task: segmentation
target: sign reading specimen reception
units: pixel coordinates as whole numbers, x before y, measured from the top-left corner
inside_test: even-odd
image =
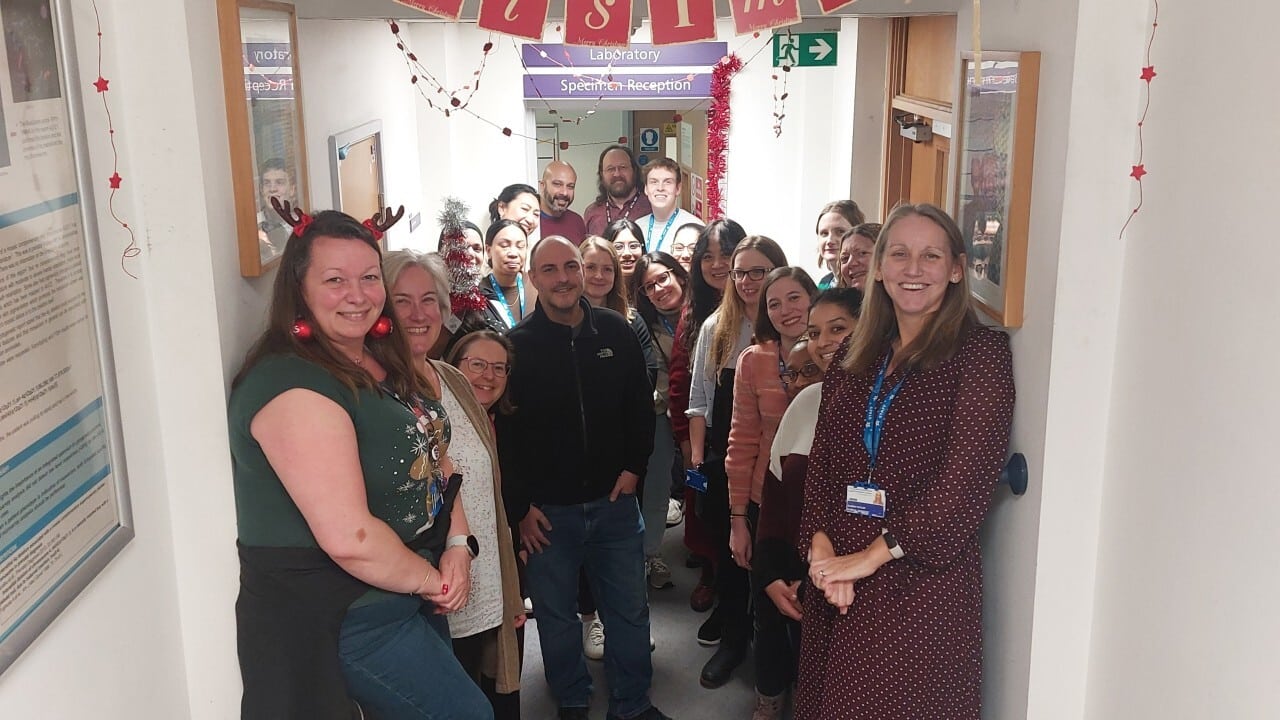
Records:
[[[79,98],[82,85],[63,70],[76,64],[59,50],[71,46],[64,3],[0,1],[0,15],[6,52],[0,54],[0,310],[0,451],[0,671],[17,657],[132,536],[123,466],[96,230],[79,159],[84,151]]]
[[[557,44],[529,43],[521,46],[522,60],[529,72],[523,77],[525,99],[650,99],[673,100],[702,99],[710,97],[712,69],[728,52],[727,42],[705,42],[663,47],[638,43],[622,48],[579,47]]]

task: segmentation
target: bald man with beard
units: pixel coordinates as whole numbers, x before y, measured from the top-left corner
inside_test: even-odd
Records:
[[[545,168],[539,183],[540,207],[540,228],[542,237],[559,236],[564,237],[574,244],[580,244],[587,234],[586,226],[582,216],[569,209],[574,200],[577,176],[573,167],[565,162],[556,160],[549,163]]]

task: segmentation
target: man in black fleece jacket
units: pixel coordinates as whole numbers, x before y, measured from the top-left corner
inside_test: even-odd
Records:
[[[535,605],[546,677],[563,718],[585,718],[592,688],[582,649],[582,624],[576,613],[579,571],[584,566],[608,634],[605,650],[606,675],[610,686],[609,719],[665,719],[648,698],[652,676],[649,617],[644,574],[643,523],[634,491],[644,473],[653,442],[652,392],[641,347],[625,318],[609,309],[592,307],[583,297],[582,256],[574,245],[558,235],[541,239],[531,253],[529,278],[539,293],[535,311],[508,334],[516,350],[508,388],[516,412],[497,419],[504,498],[511,521],[519,526],[520,541],[529,554],[527,570],[528,589]]]

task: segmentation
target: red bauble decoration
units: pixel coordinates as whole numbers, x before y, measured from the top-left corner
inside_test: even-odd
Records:
[[[375,339],[383,338],[389,335],[393,329],[393,324],[390,318],[385,316],[380,316],[368,333],[369,336]]]
[[[291,331],[293,336],[302,341],[307,341],[311,339],[313,335],[312,327],[306,319],[299,318],[292,324]]]

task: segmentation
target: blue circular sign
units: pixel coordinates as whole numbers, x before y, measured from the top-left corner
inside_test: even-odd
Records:
[[[656,128],[647,128],[642,131],[640,137],[641,146],[646,148],[651,147],[657,147],[659,142],[659,134]]]
[[[649,161],[649,156],[645,154],[641,154],[637,156],[637,163],[641,166],[647,165]]]

